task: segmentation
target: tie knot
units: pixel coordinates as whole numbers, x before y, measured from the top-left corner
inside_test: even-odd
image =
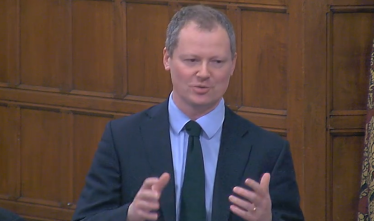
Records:
[[[192,121],[187,122],[185,126],[185,128],[187,132],[190,136],[199,137],[201,133],[201,129],[202,129],[200,125],[196,122],[191,120]]]

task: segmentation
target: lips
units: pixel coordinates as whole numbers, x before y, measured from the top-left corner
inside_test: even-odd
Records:
[[[195,93],[200,94],[207,94],[205,93],[209,92],[210,88],[209,87],[201,86],[193,86],[192,89]]]

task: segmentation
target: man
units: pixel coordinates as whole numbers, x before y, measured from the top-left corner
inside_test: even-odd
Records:
[[[304,220],[299,204],[299,195],[291,155],[287,141],[274,134],[264,130],[237,115],[224,105],[223,97],[235,68],[236,57],[235,36],[232,25],[223,14],[209,7],[198,5],[183,8],[174,15],[168,27],[163,62],[166,70],[170,72],[173,85],[173,89],[167,101],[142,112],[128,117],[108,122],[86,180],[86,184],[79,200],[73,220],[106,221],[142,221],[151,220],[174,221],[295,221]]]

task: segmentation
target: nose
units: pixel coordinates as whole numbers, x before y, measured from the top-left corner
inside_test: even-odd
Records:
[[[208,63],[206,62],[202,62],[202,63],[200,67],[196,76],[200,78],[205,79],[210,77],[210,71],[209,73]]]

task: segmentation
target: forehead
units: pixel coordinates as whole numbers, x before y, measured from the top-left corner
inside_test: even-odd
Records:
[[[212,50],[224,52],[230,52],[230,42],[229,37],[226,31],[223,27],[216,23],[211,29],[203,29],[199,27],[196,23],[190,22],[183,27],[179,33],[178,42],[176,49],[187,51],[196,50],[194,51],[208,50],[212,51]]]

